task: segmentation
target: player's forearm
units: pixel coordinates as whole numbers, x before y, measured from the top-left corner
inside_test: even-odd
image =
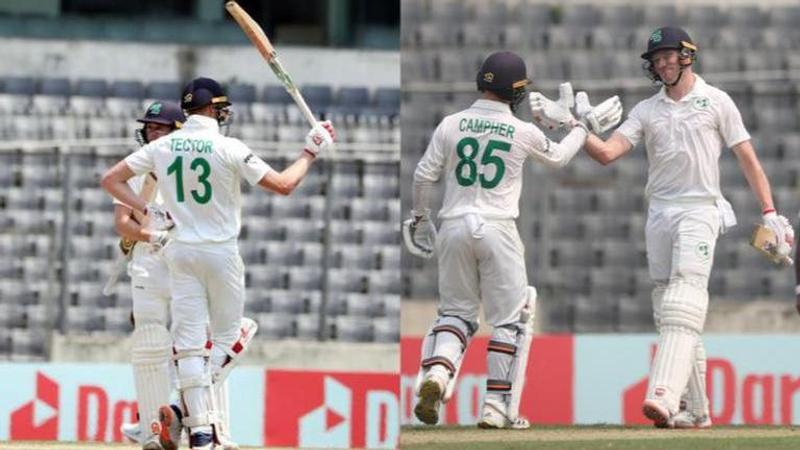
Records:
[[[131,189],[127,182],[134,174],[124,161],[120,161],[103,175],[101,181],[101,185],[108,193],[121,202],[135,210],[140,212],[144,212],[147,203]]]
[[[560,168],[566,166],[580,149],[583,145],[588,134],[585,128],[576,126],[558,143],[548,140],[547,148],[534,157],[549,167]]]
[[[130,209],[124,208],[128,212],[126,213],[115,214],[115,231],[123,238],[137,241],[148,242],[150,241],[150,233],[145,229],[130,216]]]
[[[415,180],[414,183],[412,209],[414,214],[423,215],[430,211],[430,199],[434,186],[432,182],[425,180]]]
[[[284,195],[290,195],[306,175],[312,164],[315,158],[307,153],[305,151],[299,158],[288,167],[279,173],[274,172],[265,176],[259,184],[263,187],[274,192]]]
[[[741,169],[745,176],[750,187],[760,204],[762,211],[775,210],[769,182],[766,175],[751,146],[745,145],[734,149],[738,159]]]
[[[593,134],[590,134],[585,143],[584,148],[587,154],[593,159],[603,165],[607,165],[616,159],[622,154],[615,154],[614,149],[605,141]]]

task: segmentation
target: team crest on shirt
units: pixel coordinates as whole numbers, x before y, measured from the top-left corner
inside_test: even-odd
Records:
[[[706,97],[698,97],[693,100],[693,105],[696,109],[701,110],[707,109],[710,105],[710,99]]]
[[[710,258],[710,245],[706,241],[702,241],[697,244],[695,250],[696,254],[701,260],[705,261]]]

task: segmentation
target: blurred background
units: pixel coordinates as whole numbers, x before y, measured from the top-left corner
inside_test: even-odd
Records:
[[[727,91],[738,105],[770,182],[778,210],[795,222],[800,202],[800,164],[797,160],[800,77],[799,31],[800,7],[795,1],[653,1],[401,0],[402,143],[401,188],[403,212],[410,210],[412,175],[436,125],[445,115],[467,108],[477,97],[475,76],[483,59],[496,50],[513,50],[525,59],[532,89],[556,99],[560,82],[571,81],[576,91],[587,90],[593,104],[619,94],[626,112],[659,89],[645,75],[640,57],[653,30],[666,24],[685,27],[699,48],[694,70],[710,83]],[[535,163],[527,165],[517,227],[525,244],[529,282],[538,288],[535,334],[520,413],[539,424],[650,424],[641,414],[650,362],[657,340],[652,318],[651,285],[646,262],[644,232],[646,205],[644,194],[647,170],[646,152],[641,145],[605,168],[580,152],[564,170],[551,170]],[[797,335],[800,325],[793,301],[794,269],[776,268],[748,245],[753,225],[761,221],[760,210],[731,151],[723,151],[720,161],[722,191],[737,212],[739,225],[718,240],[709,291],[711,298],[704,339],[708,356],[708,394],[711,400],[711,418],[715,424],[788,424],[800,422],[797,390],[778,388],[778,379],[795,381],[800,370],[791,353],[800,347]],[[402,253],[401,424],[418,424],[412,413],[421,339],[436,316],[437,277],[435,260],[422,260]],[[466,353],[453,399],[442,412],[441,423],[473,425],[479,420],[486,378],[485,353],[489,328],[481,327]],[[524,120],[532,120],[527,100],[516,114]],[[548,136],[559,141],[564,134],[552,133]]]
[[[227,134],[241,139],[278,170],[287,166],[300,152],[308,126],[277,79],[218,0],[101,1],[97,0],[8,1],[0,3],[0,192],[0,359],[11,363],[3,367],[39,371],[64,362],[128,363],[127,336],[132,332],[130,282],[122,278],[111,297],[100,293],[118,252],[111,199],[98,185],[100,174],[138,147],[134,140],[135,121],[153,99],[178,101],[183,84],[197,76],[214,77],[226,86],[235,116]],[[288,199],[243,187],[245,195],[240,248],[246,267],[247,298],[245,315],[254,318],[261,327],[245,363],[270,368],[396,374],[398,369],[400,287],[399,216],[399,108],[400,102],[399,3],[358,0],[305,0],[292,2],[246,1],[238,2],[264,27],[285,66],[315,113],[333,121],[338,133],[338,151],[317,162],[298,190]],[[82,407],[80,403],[69,418],[62,417],[58,439],[119,440],[112,424],[100,431],[101,422],[82,435],[71,421]],[[259,401],[249,422],[239,426],[248,433],[238,442],[266,445],[263,433],[264,401]],[[392,446],[394,423],[385,414],[372,422],[385,424],[369,446]],[[0,423],[19,405],[10,400],[0,403]],[[79,379],[90,373],[102,374],[102,365],[69,372]],[[119,398],[132,400],[132,383],[127,379]],[[300,445],[297,434],[269,444]],[[364,430],[352,433],[352,444],[365,444]],[[0,430],[0,439],[14,438],[14,426]],[[243,389],[237,395],[245,402],[253,392]],[[114,425],[122,415],[112,410]],[[34,379],[11,371],[8,376]],[[295,388],[275,386],[288,392]]]

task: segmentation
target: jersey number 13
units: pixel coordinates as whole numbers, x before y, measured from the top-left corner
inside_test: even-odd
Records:
[[[212,196],[212,187],[208,180],[211,170],[209,163],[203,158],[198,157],[192,160],[190,167],[191,171],[198,172],[198,182],[202,187],[202,192],[196,189],[192,189],[190,193],[195,202],[199,204],[204,204],[209,202]],[[183,156],[177,156],[173,162],[167,167],[167,175],[175,175],[177,202],[181,203],[185,201],[185,193],[183,181]]]
[[[482,188],[491,189],[497,186],[503,178],[505,171],[505,164],[503,159],[497,155],[493,155],[493,151],[500,151],[509,152],[511,148],[511,144],[507,142],[494,140],[489,140],[482,154],[480,161],[480,166],[487,166],[491,165],[495,166],[494,176],[490,178],[485,177],[482,169],[479,175],[478,165],[476,159],[480,150],[478,140],[472,137],[465,137],[458,142],[456,149],[459,161],[455,168],[456,176],[459,185],[467,187],[473,185],[478,179]]]

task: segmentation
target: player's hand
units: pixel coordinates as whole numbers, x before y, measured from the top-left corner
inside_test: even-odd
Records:
[[[335,129],[330,121],[323,121],[319,123],[308,132],[305,138],[305,146],[304,150],[312,156],[315,157],[323,150],[328,150],[334,143],[336,135]]]
[[[601,134],[616,126],[622,118],[623,108],[618,96],[611,97],[596,106],[591,105],[588,98],[588,94],[584,91],[579,91],[575,98],[575,111],[580,120],[587,124],[595,134]]]
[[[430,220],[428,210],[421,213],[411,210],[412,217],[403,222],[403,237],[405,245],[409,252],[413,255],[427,259],[431,258],[434,253],[435,244],[437,233],[435,226]]]
[[[792,247],[794,243],[794,230],[786,217],[779,215],[773,210],[766,212],[763,216],[763,221],[764,225],[772,230],[776,237],[776,252],[779,257],[788,257],[791,252]]]
[[[148,228],[156,231],[171,230],[175,225],[175,224],[171,217],[170,213],[161,207],[161,206],[154,203],[148,203],[145,209],[145,214],[149,220],[148,224]]]
[[[539,124],[551,130],[563,128],[570,129],[581,123],[575,119],[570,109],[574,104],[573,92],[571,83],[567,82],[559,85],[559,99],[555,101],[549,99],[540,92],[536,91],[529,94],[529,101],[534,121]]]

